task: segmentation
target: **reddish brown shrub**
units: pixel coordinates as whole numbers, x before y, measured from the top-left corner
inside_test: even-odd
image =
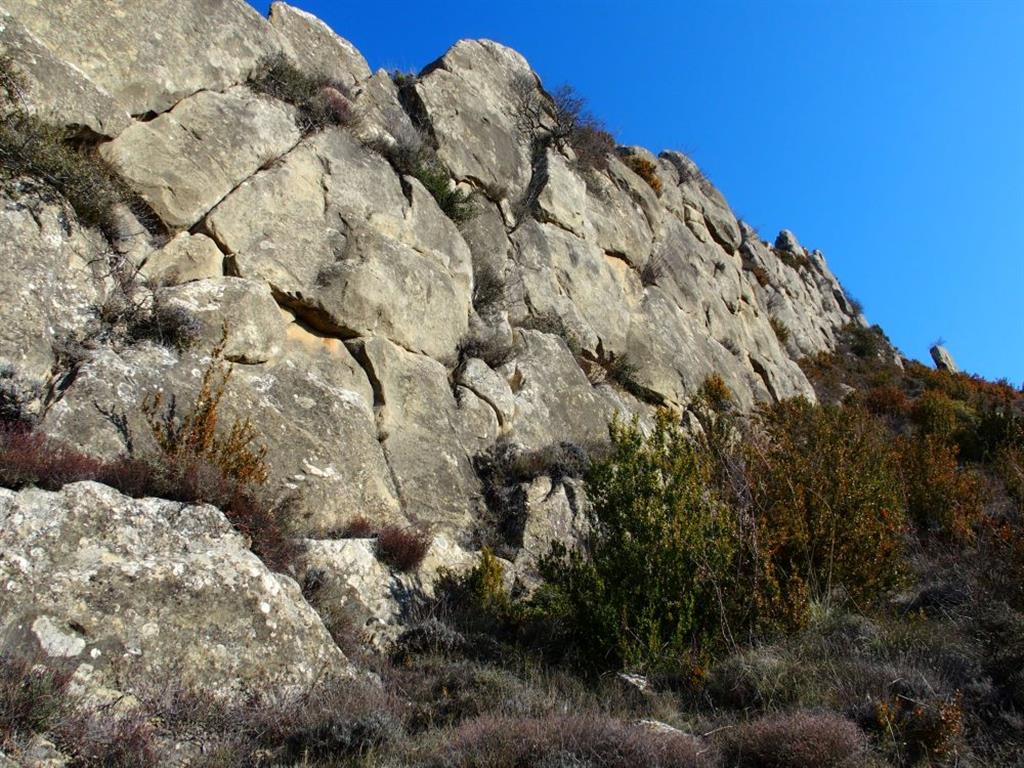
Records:
[[[889,384],[877,386],[870,389],[863,395],[862,401],[866,409],[875,415],[903,419],[909,415],[911,408],[911,403],[905,392],[897,386]]]
[[[447,745],[437,750],[427,765],[451,768],[520,768],[543,765],[586,765],[595,768],[691,768],[715,764],[707,754],[702,754],[695,739],[683,733],[663,733],[634,726],[595,714],[588,716],[550,716],[542,718],[514,718],[485,716],[467,722],[457,729]]]
[[[659,197],[662,192],[662,183],[657,174],[657,168],[656,164],[639,155],[627,155],[622,158],[624,163],[647,183]]]
[[[720,740],[727,765],[742,768],[837,768],[841,766],[858,767],[867,750],[867,739],[854,723],[837,715],[798,712],[754,721],[735,728],[720,731]]]
[[[369,538],[375,536],[379,527],[363,515],[357,515],[347,521],[339,534],[339,538]]]
[[[769,285],[770,281],[770,275],[764,267],[757,265],[752,268],[751,271],[760,286],[765,287]]]
[[[756,431],[751,435],[747,445],[748,485],[758,527],[759,545],[780,591],[789,604],[808,588],[811,596],[826,596],[834,586],[842,585],[855,599],[872,603],[900,582],[906,566],[904,551],[905,522],[903,489],[891,433],[879,420],[861,408],[812,405],[804,400],[789,400],[761,410]]]
[[[956,753],[964,732],[964,713],[961,693],[950,698],[927,702],[913,701],[901,696],[876,704],[876,723],[883,745],[901,767],[920,765],[923,761],[928,765],[942,764]]]
[[[379,531],[377,537],[377,550],[380,558],[398,571],[407,572],[416,570],[424,558],[430,546],[431,538],[426,532],[392,525],[388,525]]]
[[[107,712],[81,711],[63,719],[55,729],[56,740],[62,751],[72,756],[71,765],[83,768],[145,768],[161,765],[160,752],[157,747],[157,730],[144,713],[140,712],[122,716],[115,716]]]
[[[979,520],[983,509],[982,485],[974,470],[959,467],[957,460],[957,448],[933,433],[900,440],[898,445],[907,497],[907,508],[910,517],[920,533],[936,533],[960,541],[968,541],[974,537],[974,527]]]
[[[71,675],[45,668],[34,659],[4,655],[0,657],[0,749],[5,748],[14,739],[45,731],[62,718],[67,712],[67,687]]]

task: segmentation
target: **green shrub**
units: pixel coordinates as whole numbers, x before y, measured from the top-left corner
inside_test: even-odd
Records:
[[[476,213],[471,194],[452,186],[450,174],[437,162],[420,164],[413,169],[412,173],[434,198],[442,212],[456,224],[468,222]]]
[[[749,484],[762,552],[768,557],[783,600],[795,609],[803,591],[817,598],[827,598],[832,589],[841,585],[857,600],[872,602],[900,583],[905,568],[904,545],[904,500],[898,460],[891,435],[882,423],[862,409],[813,405],[799,398],[760,410],[756,438],[748,441]]]
[[[637,423],[624,424],[616,419],[610,424],[611,455],[595,464],[588,478],[592,529],[585,551],[568,553],[556,548],[541,566],[555,599],[548,595],[549,604],[568,613],[550,618],[563,623],[582,662],[593,667],[654,669],[679,663],[683,656],[700,655],[719,642],[723,620],[719,598],[733,555],[736,540],[729,512],[709,491],[709,467],[669,411],[660,411],[653,433],[645,438]]]

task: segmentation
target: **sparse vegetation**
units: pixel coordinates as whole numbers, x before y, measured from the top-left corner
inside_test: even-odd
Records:
[[[333,125],[357,128],[358,118],[349,90],[345,85],[326,78],[306,74],[293,64],[284,53],[263,59],[249,82],[253,90],[283,101],[296,107],[296,123],[303,135],[315,132]]]
[[[403,572],[408,572],[416,570],[422,562],[428,552],[431,542],[431,537],[426,532],[407,527],[389,525],[380,529],[377,533],[377,549],[380,559],[396,570]]]
[[[784,322],[773,316],[769,320],[770,325],[776,337],[781,344],[785,345],[788,341],[790,337],[790,331]]]
[[[660,196],[662,192],[662,184],[661,180],[657,174],[657,168],[656,164],[639,155],[633,154],[623,156],[623,162],[649,185],[656,195]]]
[[[434,198],[442,212],[456,224],[462,224],[470,220],[477,212],[471,194],[453,185],[450,174],[441,162],[425,133],[417,129],[394,125],[393,141],[380,141],[373,143],[370,147],[387,159],[398,173],[415,177]]]

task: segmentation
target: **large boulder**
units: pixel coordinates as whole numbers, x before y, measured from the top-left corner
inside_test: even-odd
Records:
[[[0,490],[0,581],[0,634],[5,650],[38,651],[71,668],[91,667],[93,680],[133,693],[173,680],[182,686],[227,697],[255,690],[265,693],[306,688],[325,675],[351,675],[350,666],[292,579],[267,570],[218,509],[153,499],[131,499],[106,486],[88,482],[71,484],[58,492]]]
[[[938,370],[954,373],[958,373],[960,370],[951,354],[945,347],[940,344],[936,344],[931,347],[929,351],[935,365]]]
[[[365,373],[340,341],[320,336],[295,320],[287,326],[281,352],[263,365],[235,365],[217,414],[223,426],[237,419],[250,419],[267,450],[271,486],[292,490],[296,495],[293,524],[298,533],[323,536],[342,527],[351,517],[363,514],[383,520],[402,520],[390,473],[378,440],[373,409],[374,396]],[[200,350],[178,358],[170,351],[147,343],[120,351],[101,350],[80,368],[73,384],[48,411],[41,427],[52,436],[93,455],[112,459],[133,447],[137,452],[155,448],[150,428],[139,410],[146,397],[159,392],[177,399],[179,412],[193,403],[211,359]]]
[[[81,71],[47,48],[4,8],[0,6],[0,53],[11,57],[17,69],[26,79],[25,108],[42,119],[56,124],[79,128],[100,136],[115,136],[131,124],[131,118],[125,108]]]
[[[403,192],[402,183],[384,159],[360,145],[351,135],[341,129],[327,131],[289,153],[280,163],[242,184],[209,215],[204,227],[230,256],[239,275],[268,282],[280,299],[318,328],[344,337],[382,335],[411,350],[449,361],[467,328],[472,284],[471,253],[453,223],[443,215],[430,195],[413,179],[406,180],[409,197]]]
[[[223,92],[203,91],[181,101],[170,111],[149,122],[136,123],[117,138],[101,148],[101,153],[147,202],[166,225],[172,228],[190,228],[232,190],[267,163],[283,154],[297,143],[300,137],[290,106],[256,95],[247,88],[239,87]]]
[[[460,40],[447,51],[443,57],[426,68],[414,86],[425,116],[438,143],[438,155],[458,180],[473,180],[485,189],[492,199],[518,200],[528,186],[532,175],[530,141],[518,128],[516,111],[516,85],[522,78],[535,79],[523,55],[490,40]]]
[[[58,58],[79,70],[115,98],[132,115],[164,112],[183,98],[204,90],[220,90],[246,80],[261,59],[284,49],[282,44],[268,22],[245,0],[125,0],[113,6],[106,0],[62,0],[58,2],[39,2],[35,0],[4,0],[4,6]]]
[[[49,197],[35,182],[25,182],[13,186],[0,196],[0,266],[5,276],[0,289],[0,365],[13,367],[20,376],[40,384],[47,380],[57,360],[57,351],[93,320],[104,293],[101,277],[106,271],[106,244],[98,233],[80,227],[69,207],[59,202],[46,202]]]
[[[349,86],[359,83],[370,76],[370,69],[363,56],[351,43],[335,34],[325,23],[308,13],[282,2],[273,2],[270,9],[269,22],[290,45],[292,53],[301,69],[312,74]]]

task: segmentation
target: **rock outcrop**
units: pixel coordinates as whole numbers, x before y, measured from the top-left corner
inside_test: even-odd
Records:
[[[242,0],[129,0],[112,9],[105,0],[0,0],[0,48],[26,76],[26,109],[90,142],[138,198],[111,239],[78,224],[72,209],[27,179],[0,189],[0,260],[5,272],[0,311],[0,364],[31,393],[41,431],[95,457],[111,459],[153,442],[140,405],[158,391],[190,403],[215,350],[235,366],[221,405],[223,419],[250,418],[266,445],[271,485],[296,493],[294,532],[311,543],[305,569],[319,571],[353,598],[374,637],[393,638],[403,591],[429,591],[433,575],[407,579],[388,572],[366,542],[333,538],[354,517],[427,528],[436,536],[427,572],[471,562],[486,504],[477,460],[501,440],[522,450],[603,441],[614,413],[648,419],[659,404],[684,411],[707,376],[721,374],[743,410],[763,401],[815,394],[797,360],[836,348],[844,326],[865,322],[817,251],[809,252],[787,231],[771,245],[735,217],[724,197],[682,153],[621,146],[603,168],[587,168],[570,147],[537,139],[551,115],[531,127],[521,110],[549,98],[523,56],[492,41],[461,41],[414,78],[372,73],[358,50],[314,18],[279,2],[265,20]],[[204,682],[266,680],[295,685],[347,665],[290,579],[267,572],[215,509],[120,497],[109,489],[83,483],[54,492],[0,492],[3,632],[35,639],[54,656],[153,674],[177,664]],[[358,120],[304,135],[296,125],[296,107],[251,89],[248,79],[265,59],[283,56],[308,76],[329,80],[350,95]],[[539,480],[525,488],[527,518],[510,565],[525,581],[551,538],[570,539],[582,530],[576,488]],[[127,285],[195,331],[188,349],[107,332],[104,308]],[[425,152],[450,174],[452,187],[472,195],[473,219],[458,225],[445,215],[436,182],[400,156]],[[635,173],[638,158],[655,170],[657,185]]]
[[[156,685],[168,680],[228,697],[251,690],[300,690],[324,675],[350,675],[349,663],[332,642],[318,615],[307,605],[293,579],[268,571],[217,509],[153,499],[130,499],[107,487],[89,482],[69,485],[57,493],[29,490],[18,493],[0,489],[0,582],[0,632],[5,652],[44,653],[80,675],[111,688]]]

